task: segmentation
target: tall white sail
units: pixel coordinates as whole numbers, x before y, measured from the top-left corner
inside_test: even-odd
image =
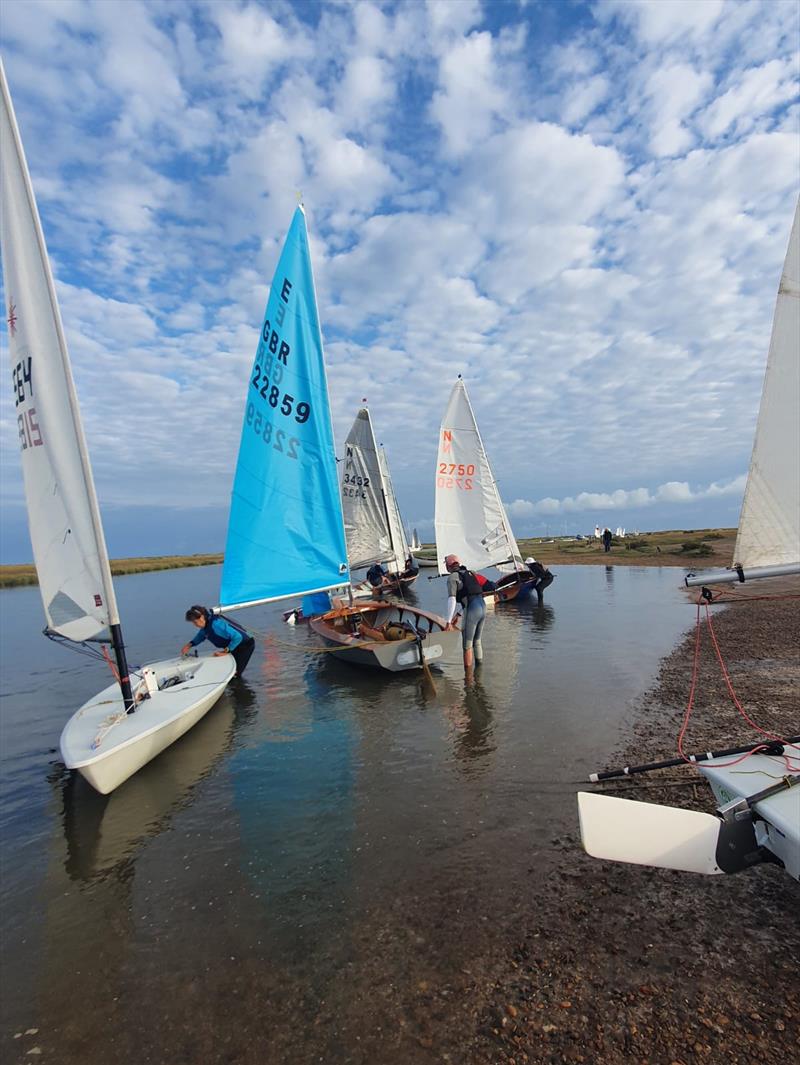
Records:
[[[734,555],[734,564],[745,567],[800,563],[800,200],[798,202],[778,293],[759,415]]]
[[[13,389],[31,541],[48,628],[72,640],[87,640],[119,620],[99,513],[59,309],[38,212],[5,74],[0,62],[0,232]]]
[[[361,408],[357,415],[346,441],[341,486],[342,506],[350,567],[356,569],[378,562],[386,562],[394,559],[394,552],[378,452],[368,408]]]
[[[492,565],[507,573],[523,567],[519,550],[509,524],[477,426],[463,380],[459,377],[453,387],[441,427],[437,460],[435,502],[435,521],[437,552],[440,574],[446,573],[442,560],[448,554],[456,554],[469,569],[482,569]]]
[[[389,470],[388,461],[383,445],[379,445],[378,455],[387,507],[392,546],[394,554],[394,563],[389,565],[396,572],[402,572],[405,568],[405,561],[411,555],[403,523]]]

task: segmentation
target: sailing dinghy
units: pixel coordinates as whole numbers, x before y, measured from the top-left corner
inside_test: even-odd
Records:
[[[65,641],[111,643],[115,657],[117,681],[85,704],[68,720],[59,744],[66,767],[78,770],[101,794],[112,791],[192,727],[218,699],[236,669],[232,656],[166,660],[143,668],[135,693],[132,689],[104,534],[51,270],[30,177],[4,71],[0,61],[0,121],[1,161],[0,228],[14,397],[32,547],[47,624],[46,634]]]
[[[763,861],[777,861],[792,876],[800,881],[800,746],[787,740],[780,751],[755,754],[733,766],[726,755],[697,762],[720,804],[715,815],[588,793],[578,795],[582,839],[587,853],[599,858],[710,874],[735,872]],[[778,293],[759,415],[731,570],[717,570],[686,577],[687,586],[728,583],[800,573],[800,257],[800,204],[798,200]]]
[[[437,560],[440,575],[445,575],[444,556],[454,553],[470,571],[494,566],[504,574],[491,594],[501,603],[531,596],[535,583],[533,575],[524,565],[501,499],[477,425],[464,382],[460,375],[453,387],[440,429],[435,488],[435,520]]]
[[[341,494],[338,479],[323,349],[304,208],[296,209],[271,285],[254,364],[249,377],[240,447],[233,489],[222,579],[221,609],[234,610],[290,598],[311,596],[351,587]],[[392,671],[422,669],[425,662],[454,655],[462,636],[457,630],[445,630],[444,620],[404,604],[375,601],[362,604],[342,604],[309,619],[309,629],[349,661]],[[351,479],[366,476],[355,465],[344,473]],[[369,476],[380,478],[376,457]]]
[[[377,445],[368,407],[359,410],[346,440],[341,492],[349,561],[351,570],[363,569],[375,563],[383,564],[388,570],[390,582],[376,589],[366,581],[352,588],[355,598],[370,598],[375,594],[400,591],[414,582],[416,574],[405,575],[405,561],[410,554],[392,485],[384,449]]]

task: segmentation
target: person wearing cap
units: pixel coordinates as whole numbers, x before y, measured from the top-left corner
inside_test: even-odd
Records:
[[[465,673],[470,676],[476,663],[480,664],[483,660],[483,652],[481,640],[482,630],[485,617],[485,606],[480,583],[474,573],[462,565],[458,556],[451,554],[445,557],[444,562],[448,575],[447,591],[448,595],[446,614],[447,629],[456,628],[456,607],[461,604],[463,615],[462,638]]]
[[[533,574],[534,578],[534,589],[537,595],[539,605],[542,606],[544,601],[543,596],[544,589],[550,585],[554,579],[554,575],[539,562],[538,562],[531,556],[525,559],[525,563]]]

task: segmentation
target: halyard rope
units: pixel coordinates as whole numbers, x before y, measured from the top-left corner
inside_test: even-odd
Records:
[[[696,629],[692,673],[689,696],[678,740],[678,750],[681,757],[688,763],[696,764],[684,753],[683,742],[694,705],[698,676],[702,626],[701,613],[701,606],[705,606],[706,622],[726,686],[734,704],[745,721],[757,732],[766,738],[773,741],[784,742],[782,737],[762,728],[748,715],[735,692],[730,676],[726,667],[714,629],[708,600],[701,597],[696,604]],[[744,761],[753,754],[758,753],[766,748],[767,744],[759,744],[732,761],[723,763],[715,762],[717,766],[724,768],[736,765]],[[790,746],[797,750],[797,754],[784,753],[781,757],[788,772],[798,771],[800,765],[791,764],[800,760],[800,747],[792,743]],[[797,598],[795,595],[785,597],[751,597],[764,599],[777,598]]]

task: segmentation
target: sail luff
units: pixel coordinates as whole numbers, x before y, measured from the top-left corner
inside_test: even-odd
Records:
[[[3,128],[1,221],[5,294],[9,304],[9,345],[12,357],[19,426],[30,531],[44,608],[50,628],[71,639],[86,639],[120,622],[103,529],[60,312],[38,209],[3,64],[0,59],[0,88]]]
[[[776,301],[768,356],[753,448],[734,552],[734,564],[746,568],[800,563],[800,199],[798,201]]]

